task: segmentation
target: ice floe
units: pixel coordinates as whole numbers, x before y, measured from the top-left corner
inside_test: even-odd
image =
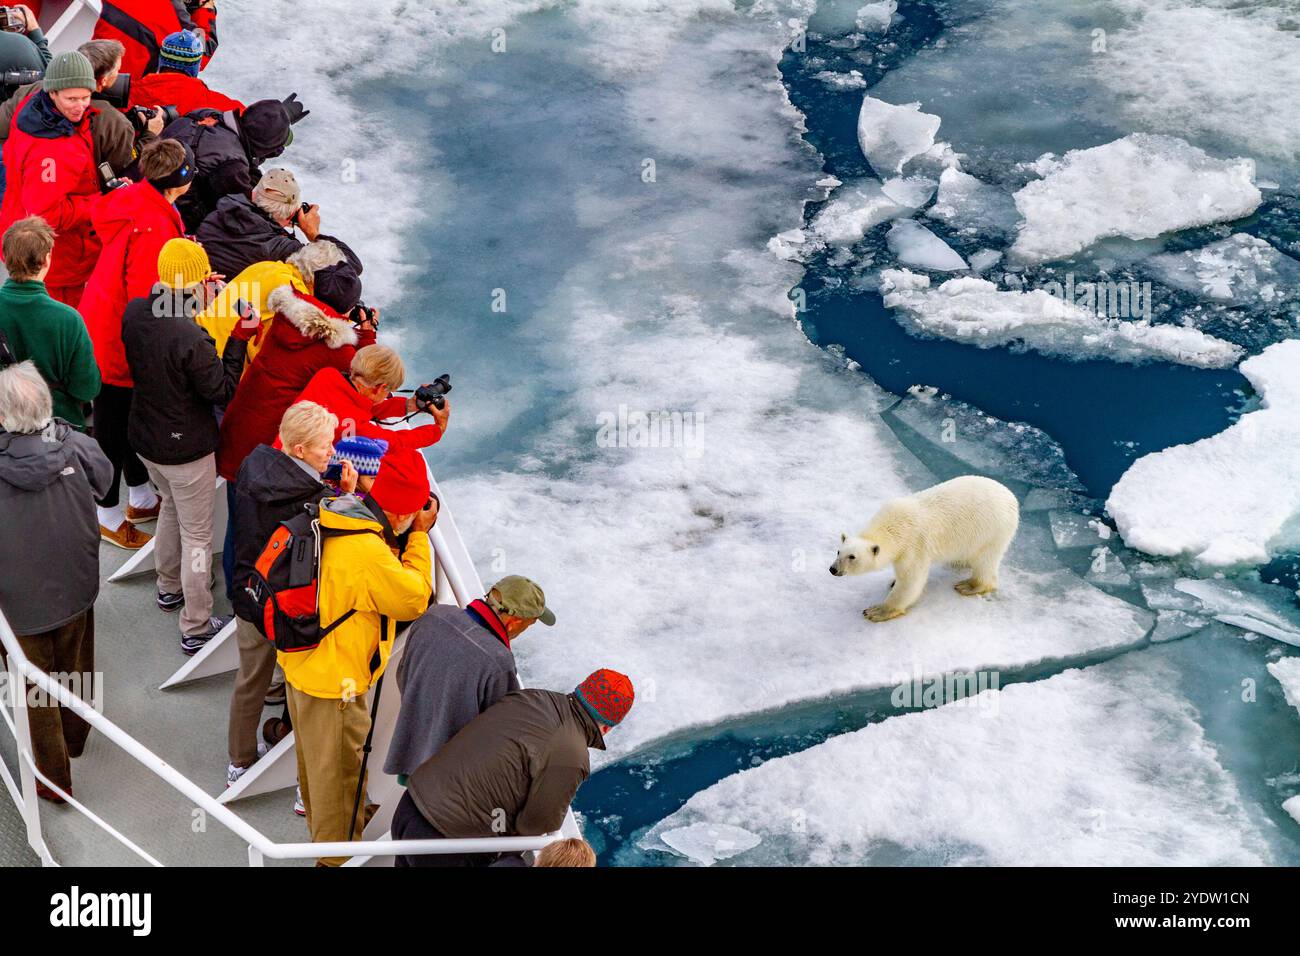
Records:
[[[1278,588],[1256,582],[1213,579],[1181,578],[1174,583],[1175,589],[1196,599],[1202,612],[1224,623],[1295,646],[1300,648],[1300,615],[1288,610],[1286,600],[1279,600]]]
[[[1071,256],[1104,237],[1153,238],[1170,231],[1245,217],[1260,205],[1262,196],[1254,181],[1254,163],[1248,159],[1217,159],[1176,137],[1136,133],[1100,146],[1067,152],[1043,177],[1022,187],[1013,197],[1023,220],[1010,254],[1018,261],[1029,264]]]
[[[1006,235],[1014,232],[1019,221],[1019,214],[1012,195],[955,168],[942,170],[936,202],[926,211],[926,215],[970,235]]]
[[[1300,340],[1288,340],[1271,346],[1238,366],[1260,395],[1260,408],[1246,414],[1223,432],[1194,443],[1174,446],[1142,457],[1133,463],[1112,489],[1106,506],[1128,546],[1156,555],[1191,557],[1203,565],[1219,567],[1262,563],[1279,550],[1297,543],[1300,531],[1300,399]]]
[[[993,282],[972,276],[950,279],[933,289],[928,277],[905,270],[883,270],[880,278],[885,305],[896,310],[895,315],[904,326],[918,333],[956,340],[981,347],[1014,346],[1026,347],[1053,356],[1075,359],[1103,358],[1130,363],[1156,359],[1209,368],[1233,366],[1243,354],[1240,347],[1190,327],[1117,319],[1089,310],[1046,289],[1002,290]]]
[[[932,271],[958,271],[967,269],[967,264],[958,253],[932,232],[912,219],[896,221],[887,233],[887,246],[901,263]]]
[[[1268,863],[1272,859],[1267,840],[1199,724],[1195,709],[1177,689],[1177,673],[1167,661],[1150,655],[1126,655],[1109,663],[1065,672],[1042,681],[987,690],[970,700],[889,719],[734,775],[701,792],[646,834],[641,846],[657,849],[664,833],[695,826],[742,826],[762,842],[733,859],[743,864],[816,865],[908,862],[1019,865],[1235,865]]]
[[[860,111],[858,121],[858,140],[861,149],[877,175],[901,174],[909,161],[935,147],[935,135],[941,123],[940,116],[921,112],[919,103],[895,105],[865,95]]]
[[[832,245],[850,245],[861,240],[868,231],[881,223],[903,215],[910,215],[930,197],[921,195],[920,190],[907,185],[905,180],[891,180],[892,185],[888,191],[880,181],[870,178],[846,182],[837,188],[828,202],[814,217],[809,225],[809,231],[815,236]]]
[[[1251,235],[1239,233],[1194,250],[1154,255],[1145,264],[1166,284],[1218,301],[1233,304],[1255,304],[1267,307],[1296,296],[1300,289],[1300,262],[1280,252],[1267,242]]]
[[[1267,664],[1268,671],[1278,682],[1281,686],[1287,703],[1300,712],[1300,656],[1291,656]]]

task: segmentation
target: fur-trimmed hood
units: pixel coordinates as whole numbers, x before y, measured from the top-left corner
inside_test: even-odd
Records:
[[[345,346],[356,346],[358,341],[356,329],[349,320],[339,315],[326,304],[308,295],[299,292],[290,285],[284,285],[272,291],[267,300],[268,307],[284,319],[306,338],[321,341],[330,348],[335,349]]]

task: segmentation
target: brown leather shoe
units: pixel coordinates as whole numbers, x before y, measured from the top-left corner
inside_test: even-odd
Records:
[[[144,509],[128,505],[125,512],[127,522],[134,523],[144,522],[157,519],[160,512],[161,501],[159,500],[152,508]]]
[[[125,521],[115,530],[111,530],[100,524],[101,539],[118,547],[128,550],[137,550],[141,548],[151,540],[152,535],[137,529],[129,521]]]

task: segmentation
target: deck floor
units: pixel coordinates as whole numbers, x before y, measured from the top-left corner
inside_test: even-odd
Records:
[[[233,672],[163,692],[158,686],[187,660],[179,645],[178,615],[159,610],[155,602],[156,582],[152,572],[113,585],[106,580],[129,556],[129,552],[101,543],[102,588],[96,607],[96,667],[103,672],[103,713],[209,793],[218,796],[225,788],[228,706],[234,679]],[[173,789],[101,735],[92,733],[84,754],[73,762],[73,795],[165,865],[247,865],[247,845],[215,820],[210,820]],[[143,861],[73,809],[41,803],[43,833],[54,858],[63,865],[143,865]],[[289,789],[233,803],[230,808],[275,842],[310,840],[306,822],[292,812],[294,790]],[[20,817],[6,795],[0,792],[0,865],[33,865],[38,861],[27,846]],[[217,568],[216,614],[230,613]],[[13,769],[16,757],[5,733],[4,760]],[[266,708],[265,717],[276,715],[278,708]]]

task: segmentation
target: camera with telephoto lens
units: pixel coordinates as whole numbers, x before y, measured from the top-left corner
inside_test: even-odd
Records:
[[[373,328],[377,329],[378,325],[377,309],[368,307],[363,303],[359,303],[347,313],[347,316],[354,325],[359,327],[363,322],[370,321]]]
[[[0,30],[5,32],[22,33],[27,33],[26,19],[22,11],[16,7],[8,6],[0,6]]]
[[[445,404],[444,396],[452,389],[449,374],[443,374],[431,383],[423,384],[415,390],[414,397],[417,408],[423,412],[428,413],[430,408],[443,409]]]
[[[27,69],[7,70],[0,79],[0,83],[9,88],[14,88],[38,82],[44,77],[43,71]]]
[[[143,106],[136,106],[130,108],[126,115],[135,129],[137,136],[145,132],[150,121],[160,114],[163,118],[164,128],[174,122],[180,115],[175,106],[160,106],[154,109]]]

